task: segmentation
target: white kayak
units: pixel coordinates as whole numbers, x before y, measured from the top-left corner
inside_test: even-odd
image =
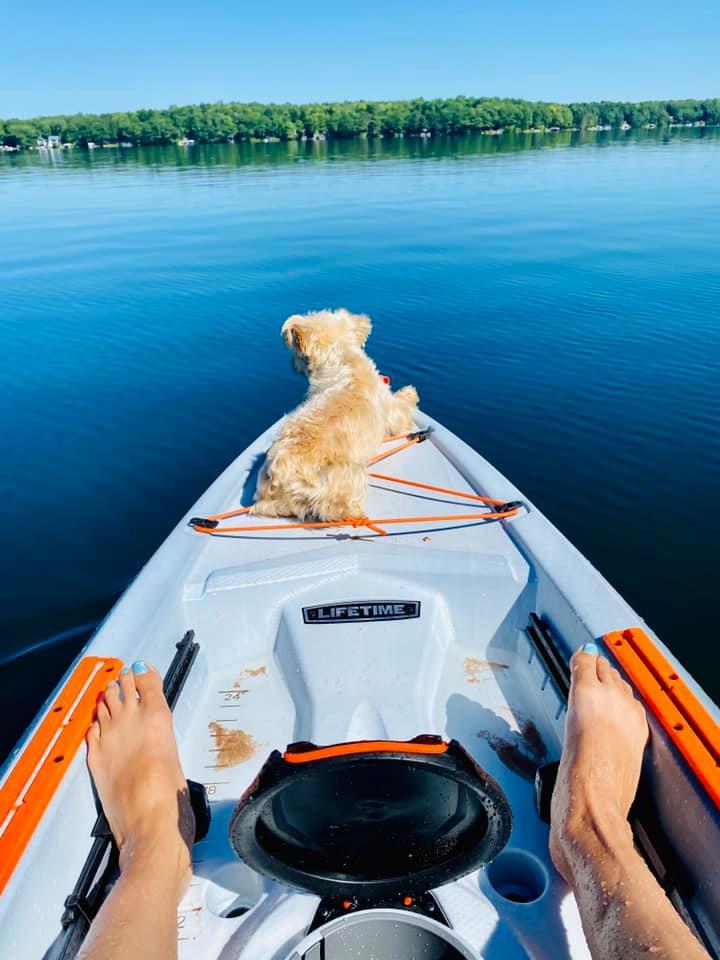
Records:
[[[433,427],[429,439],[397,453],[381,467],[396,477],[524,505],[508,519],[480,521],[484,508],[458,496],[372,478],[366,514],[373,519],[479,513],[477,521],[417,521],[388,527],[386,536],[367,528],[250,529],[283,524],[250,516],[224,521],[209,535],[192,528],[188,520],[234,510],[252,499],[257,468],[278,427],[271,427],[234,461],[180,522],[108,615],[2,770],[0,809],[0,956],[21,960],[74,956],[97,900],[108,842],[96,839],[88,883],[78,883],[92,846],[97,810],[77,728],[86,728],[88,702],[122,663],[144,658],[163,672],[174,666],[174,722],[185,775],[205,786],[211,815],[208,834],[194,845],[194,879],[178,911],[179,958],[262,960],[511,960],[524,957],[556,959],[589,957],[574,899],[550,863],[545,812],[553,762],[560,756],[566,705],[568,655],[592,639],[618,659],[650,708],[652,732],[635,826],[637,840],[681,913],[714,953],[720,944],[718,709],[616,591],[534,506],[480,455],[430,418],[418,414],[419,428]],[[221,533],[230,524],[248,532]]]

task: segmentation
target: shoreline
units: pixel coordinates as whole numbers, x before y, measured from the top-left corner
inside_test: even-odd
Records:
[[[175,144],[188,147],[201,143],[304,141],[312,140],[421,138],[469,135],[499,136],[506,132],[544,134],[583,130],[590,132],[638,129],[662,129],[672,126],[720,126],[720,98],[629,102],[610,101],[563,103],[506,98],[457,96],[443,99],[325,102],[304,104],[244,102],[224,102],[95,114],[64,114],[23,119],[0,117],[0,146],[13,152],[29,149],[50,150],[78,147],[91,150],[112,146],[125,147]]]
[[[235,138],[224,140],[211,140],[188,138],[148,143],[124,141],[47,143],[25,146],[0,144],[0,153],[17,153],[60,154],[67,150],[79,150],[91,152],[97,149],[140,149],[150,147],[183,147],[254,144],[306,144],[338,142],[413,140],[463,139],[475,136],[499,137],[506,136],[554,136],[558,134],[619,133],[625,134],[684,129],[717,129],[720,125],[698,121],[662,124],[645,124],[639,127],[602,125],[585,127],[527,128],[520,129],[506,128],[483,130],[469,130],[451,133],[426,131],[371,134],[364,132],[350,136],[334,136],[326,134],[311,137],[305,136],[286,138],[275,136]]]

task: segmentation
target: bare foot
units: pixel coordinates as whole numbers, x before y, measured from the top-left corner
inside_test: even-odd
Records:
[[[637,790],[643,754],[648,738],[648,726],[644,708],[633,696],[632,689],[604,657],[597,655],[597,647],[593,644],[575,652],[571,660],[572,678],[562,757],[552,800],[550,850],[554,865],[570,884],[574,858],[585,855],[589,836],[595,847],[632,841],[627,817]]]
[[[107,688],[97,707],[97,718],[87,733],[88,763],[104,810],[119,850],[121,870],[152,861],[155,866],[162,862],[164,870],[176,872],[179,900],[190,877],[190,851],[194,834],[194,820],[187,793],[187,785],[181,769],[173,730],[171,713],[163,694],[161,677],[156,670],[138,661]]]

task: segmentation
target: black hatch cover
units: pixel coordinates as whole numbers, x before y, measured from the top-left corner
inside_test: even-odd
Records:
[[[410,741],[364,741],[321,747],[307,743],[292,744],[284,754],[274,750],[234,812],[229,833],[235,851],[250,867],[275,879],[323,896],[344,895],[374,896],[427,891],[474,870],[495,857],[508,840],[512,819],[507,799],[496,781],[477,765],[456,740],[447,743],[435,736],[422,736]]]

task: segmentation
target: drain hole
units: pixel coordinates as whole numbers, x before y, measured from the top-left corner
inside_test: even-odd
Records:
[[[521,850],[505,850],[486,868],[487,879],[494,890],[505,899],[512,902],[526,904],[537,900],[545,893],[548,883],[548,878],[544,866],[533,856]]]
[[[236,901],[229,906],[225,911],[220,914],[221,917],[226,918],[235,918],[244,915],[250,908],[245,901],[245,897],[240,900]]]

